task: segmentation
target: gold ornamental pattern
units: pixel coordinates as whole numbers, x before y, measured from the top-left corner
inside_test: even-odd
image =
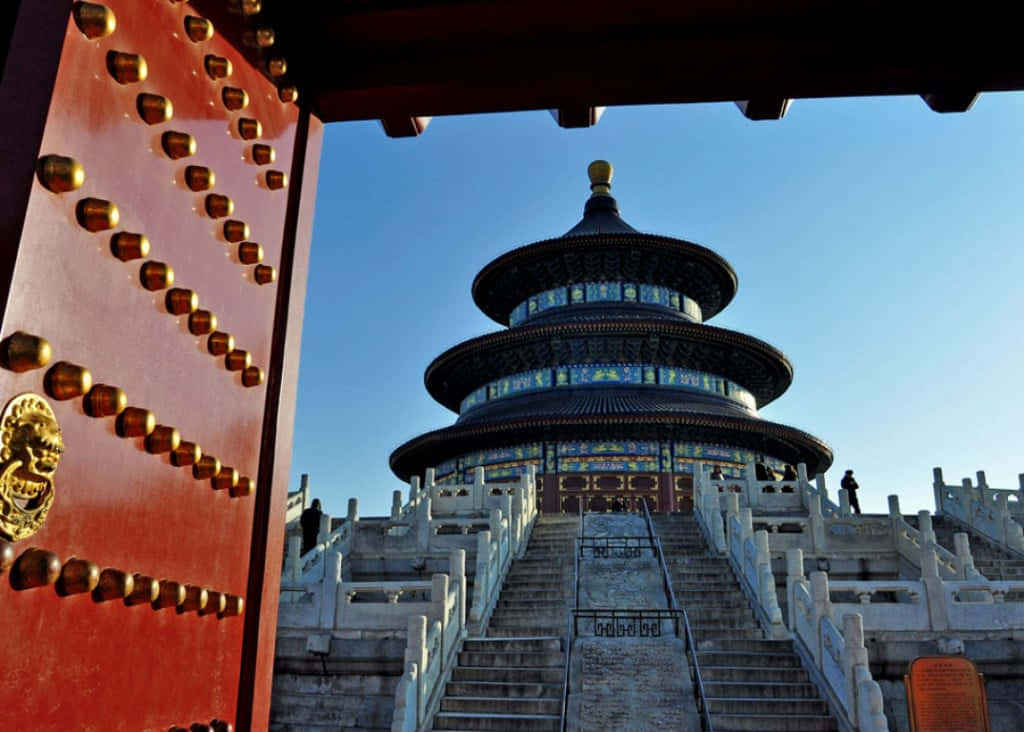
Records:
[[[15,397],[8,402],[0,415],[0,535],[12,542],[34,535],[44,523],[55,496],[54,477],[64,450],[62,435],[52,408],[41,395],[26,392]]]

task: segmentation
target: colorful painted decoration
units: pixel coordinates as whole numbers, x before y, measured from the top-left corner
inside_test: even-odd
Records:
[[[684,314],[699,323],[702,319],[701,309],[697,302],[673,289],[658,285],[627,283],[608,281],[578,283],[541,292],[531,296],[513,308],[509,315],[509,324],[513,327],[520,325],[536,315],[556,307],[599,302],[637,302],[665,307]]]
[[[688,369],[638,364],[589,364],[534,370],[514,374],[479,387],[464,398],[460,404],[460,415],[486,402],[525,392],[564,386],[584,386],[614,384],[645,384],[696,390],[719,395],[754,411],[757,407],[755,398],[746,388],[716,375]]]

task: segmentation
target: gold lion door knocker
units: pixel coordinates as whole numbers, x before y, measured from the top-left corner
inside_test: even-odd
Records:
[[[52,409],[44,398],[36,394],[27,393],[16,396],[5,406],[0,418],[0,535],[11,541],[19,540],[35,534],[43,524],[54,499],[54,476],[64,449],[61,433]]]

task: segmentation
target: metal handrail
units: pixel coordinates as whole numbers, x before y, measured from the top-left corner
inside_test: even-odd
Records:
[[[694,676],[697,695],[697,702],[700,709],[702,725],[704,732],[714,732],[708,708],[706,693],[696,653],[696,645],[689,622],[686,610],[679,605],[675,597],[659,536],[653,538],[663,578],[663,583],[670,609],[679,611],[682,616],[685,636],[684,641],[685,648],[694,672]],[[642,499],[643,510],[649,529],[653,533],[653,522],[647,504],[646,499]]]
[[[573,607],[568,613],[566,639],[565,662],[563,677],[563,689],[561,715],[561,732],[567,732],[567,707],[569,691],[569,680],[572,646],[574,641],[575,621],[575,615],[579,605],[579,542],[577,538],[575,550],[573,554],[574,560],[574,567],[573,586],[574,590]]]
[[[654,541],[646,537],[638,536],[591,536],[581,538],[577,546],[577,553],[582,557],[587,549],[592,550],[594,558],[607,557],[609,552],[619,551],[624,553],[611,555],[620,558],[631,558],[641,556],[641,550],[655,551]],[[604,549],[603,554],[599,554],[598,549]],[[634,553],[625,553],[629,551]]]

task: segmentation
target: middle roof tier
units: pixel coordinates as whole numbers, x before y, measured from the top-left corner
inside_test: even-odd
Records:
[[[741,386],[752,394],[759,409],[785,392],[792,382],[793,367],[783,353],[763,341],[735,331],[701,324],[660,320],[614,320],[610,321],[577,321],[523,326],[474,338],[454,346],[435,359],[425,371],[425,385],[434,399],[455,412],[470,393],[500,378],[535,369],[594,364],[636,364],[683,368],[716,375]]]

